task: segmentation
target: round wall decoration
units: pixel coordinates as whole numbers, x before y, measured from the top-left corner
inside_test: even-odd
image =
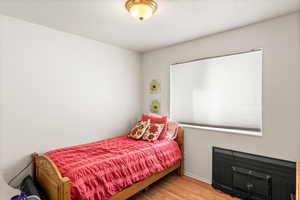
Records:
[[[153,100],[150,106],[150,111],[153,113],[159,113],[160,111],[160,102],[157,100]]]
[[[152,80],[150,84],[150,92],[153,93],[159,93],[160,91],[160,84],[158,80]]]

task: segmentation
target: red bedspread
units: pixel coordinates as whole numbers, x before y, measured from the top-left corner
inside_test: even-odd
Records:
[[[126,136],[123,136],[97,142],[66,148],[56,150],[48,152],[45,155],[51,158],[60,171],[63,177],[69,177],[71,181],[71,194],[72,200],[103,200],[108,198],[130,185],[176,164],[181,159],[181,155],[179,147],[175,141],[161,140],[150,142],[139,140],[135,140],[131,139]]]

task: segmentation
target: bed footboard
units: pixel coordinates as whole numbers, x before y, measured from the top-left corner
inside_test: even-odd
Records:
[[[33,167],[33,175],[34,179],[37,183],[41,185],[49,200],[71,200],[70,193],[70,182],[69,178],[65,177],[62,177],[58,169],[54,163],[47,156],[43,155],[38,155],[36,152],[32,154],[34,166]]]

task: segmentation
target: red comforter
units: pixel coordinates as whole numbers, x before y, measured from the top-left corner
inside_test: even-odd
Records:
[[[161,140],[150,142],[139,140],[135,140],[131,139],[126,136],[123,136],[88,144],[65,148],[47,152],[46,156],[50,157],[57,166],[63,177],[69,177],[71,181],[71,194],[72,200],[102,200],[107,199],[133,183],[137,182],[174,165],[181,159],[181,155],[179,147],[175,141]]]

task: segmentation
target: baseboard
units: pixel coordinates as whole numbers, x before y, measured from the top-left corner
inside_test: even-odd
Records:
[[[206,183],[209,184],[213,183],[210,181],[212,180],[209,180],[200,176],[199,176],[187,171],[186,172],[185,170],[184,175],[195,179]]]

